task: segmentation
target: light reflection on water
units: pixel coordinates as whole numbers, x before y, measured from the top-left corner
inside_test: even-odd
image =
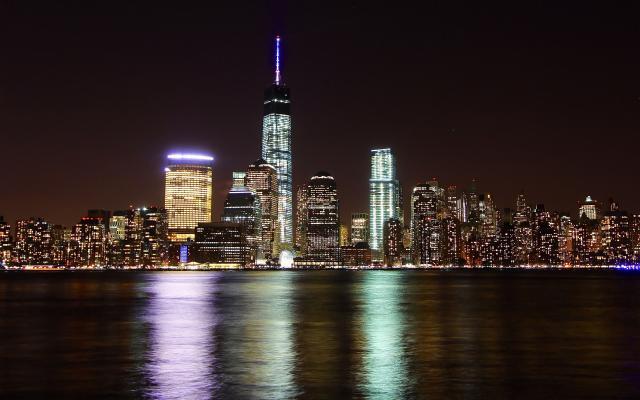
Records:
[[[415,271],[233,271],[207,272],[0,274],[0,398],[152,398],[156,399],[259,398],[558,398],[562,397],[637,398],[640,394],[640,275],[629,272],[555,271]]]
[[[150,346],[147,363],[143,366],[151,384],[146,394],[152,398],[165,399],[205,399],[211,397],[219,383],[213,369],[216,363],[214,352],[213,332],[218,321],[217,311],[214,299],[219,273],[184,275],[177,273],[152,275],[150,280],[145,286],[150,298],[148,306],[140,317],[150,325]]]
[[[410,375],[407,369],[406,354],[406,338],[403,331],[406,325],[402,308],[402,285],[403,275],[395,274],[390,275],[382,271],[374,271],[365,276],[360,287],[363,305],[362,320],[361,325],[364,332],[363,366],[362,389],[367,398],[376,399],[400,399],[406,397],[406,390]]]

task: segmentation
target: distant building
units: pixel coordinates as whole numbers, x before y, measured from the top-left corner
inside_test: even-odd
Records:
[[[252,254],[252,250],[247,240],[246,231],[246,225],[232,222],[216,222],[212,223],[203,223],[199,224],[196,230],[194,249],[195,253],[193,257],[196,262],[201,263],[225,266],[244,266],[254,262]]]
[[[384,238],[384,264],[387,266],[401,266],[403,262],[402,257],[404,252],[403,241],[403,227],[401,221],[397,218],[391,218],[386,221],[383,232]]]
[[[291,101],[289,88],[284,84],[280,71],[280,37],[276,37],[275,75],[274,82],[265,90],[264,101],[262,139],[262,158],[275,167],[277,171],[279,201],[277,210],[280,231],[279,235],[281,243],[286,247],[293,245],[293,204],[292,181],[292,130],[290,105]]]
[[[342,265],[347,266],[367,266],[371,265],[372,261],[371,256],[371,251],[367,242],[358,242],[355,244],[340,247],[341,249]]]
[[[605,258],[604,262],[609,265],[623,265],[629,263],[631,259],[632,249],[630,230],[630,220],[627,212],[620,210],[618,204],[612,200],[609,209],[603,216],[600,223],[603,253]]]
[[[244,233],[246,237],[247,243],[251,249],[253,260],[257,256],[260,246],[262,237],[261,232],[261,213],[262,207],[258,196],[254,190],[244,187],[232,187],[224,204],[223,214],[221,218],[222,222],[231,222],[240,224],[244,226]]]
[[[304,184],[297,188],[297,198],[296,205],[297,203],[296,216],[296,228],[295,243],[300,255],[303,256],[307,254],[307,237],[308,215],[307,211],[308,205],[308,199],[309,193],[308,188],[308,184]]]
[[[601,211],[599,203],[591,198],[591,196],[587,196],[583,202],[578,202],[578,217],[580,218],[583,214],[587,216],[587,218],[594,220],[598,220],[601,215]]]
[[[35,218],[30,218],[16,221],[16,235],[14,249],[14,259],[17,264],[24,265],[48,265],[52,264],[52,249],[51,226],[48,222],[41,218]]]
[[[181,242],[194,237],[195,229],[198,224],[211,222],[212,216],[212,210],[213,172],[212,167],[213,157],[205,155],[187,154],[169,154],[167,158],[167,164],[165,170],[165,208],[167,212],[169,239],[174,242]]]
[[[278,255],[279,249],[277,240],[278,222],[278,187],[277,172],[274,166],[273,166],[261,158],[249,166],[245,178],[246,186],[255,191],[256,194],[260,200],[261,208],[261,248],[267,260]]]
[[[69,261],[71,265],[81,267],[100,267],[105,265],[106,257],[106,238],[105,227],[103,218],[97,217],[83,217],[80,222],[72,227],[71,236],[71,245],[69,257]]]
[[[232,173],[232,187],[236,188],[237,187],[242,187],[246,186],[245,182],[246,176],[246,172],[242,171],[235,171],[233,172]]]
[[[126,211],[115,211],[110,218],[109,223],[109,236],[111,240],[116,241],[120,241],[125,239],[125,233],[127,221]]]
[[[358,243],[367,242],[368,244],[369,238],[369,217],[368,213],[353,213],[351,217],[351,244],[355,245]]]
[[[11,228],[9,224],[5,221],[3,216],[0,216],[0,266],[8,265],[11,261],[11,253],[13,245],[13,241],[11,235]]]
[[[312,177],[308,185],[307,216],[306,240],[307,244],[307,258],[313,261],[330,264],[339,262],[340,256],[340,239],[339,206],[337,187],[334,177],[326,172],[320,172]]]
[[[393,218],[400,219],[402,214],[400,185],[396,173],[396,159],[390,148],[383,149],[375,149],[371,151],[371,173],[369,183],[369,223],[370,227],[369,232],[369,243],[374,260],[380,261],[383,257],[384,243],[384,226],[387,220]]]

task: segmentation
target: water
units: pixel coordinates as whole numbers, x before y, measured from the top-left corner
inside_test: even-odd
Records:
[[[0,398],[144,398],[173,399],[240,398],[359,398],[384,399],[419,398],[638,398],[640,394],[640,273],[613,271],[290,271],[238,272],[68,272],[0,273]]]

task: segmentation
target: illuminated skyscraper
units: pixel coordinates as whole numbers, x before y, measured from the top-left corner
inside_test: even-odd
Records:
[[[369,195],[370,214],[370,219],[369,242],[373,258],[378,261],[382,260],[383,246],[383,237],[384,225],[386,221],[392,218],[400,218],[401,214],[400,193],[400,186],[396,174],[396,162],[395,157],[390,148],[383,149],[375,149],[371,151],[371,171]]]
[[[52,247],[51,224],[41,218],[30,218],[16,221],[16,231],[14,251],[15,253],[15,260],[18,264],[25,265],[52,264]]]
[[[578,219],[584,214],[590,219],[595,220],[599,219],[601,215],[601,211],[599,203],[591,198],[591,196],[587,196],[583,202],[578,203],[579,208],[578,211]]]
[[[340,239],[339,209],[337,187],[334,178],[328,173],[324,172],[320,172],[312,177],[308,186],[307,225],[307,241],[308,251],[307,256],[310,260],[327,263],[336,263],[339,261]]]
[[[368,242],[369,238],[369,215],[366,213],[353,213],[351,220],[351,244],[354,245],[358,243],[364,242]]]
[[[226,222],[236,223],[243,226],[247,242],[251,249],[253,259],[255,259],[261,243],[261,205],[260,200],[255,191],[246,187],[232,187],[224,204],[224,209],[221,221]]]
[[[307,238],[306,234],[307,230],[307,222],[308,188],[308,184],[304,184],[297,188],[296,215],[296,232],[295,243],[299,253],[304,256],[307,251]]]
[[[245,183],[247,187],[255,191],[259,199],[262,208],[261,217],[262,230],[261,235],[261,245],[264,256],[268,259],[278,254],[278,249],[276,239],[276,230],[278,226],[278,184],[276,168],[261,159],[249,166],[245,178]]]
[[[8,264],[10,262],[12,245],[12,240],[10,232],[10,225],[4,220],[3,216],[0,216],[0,266]]]
[[[212,214],[212,196],[213,176],[212,165],[213,157],[193,154],[169,154],[167,158],[167,165],[165,169],[165,208],[167,212],[169,239],[173,242],[179,242],[194,238],[196,228],[198,224],[211,222]]]
[[[275,75],[274,83],[265,90],[262,138],[262,158],[277,169],[278,185],[278,219],[280,227],[280,242],[285,245],[293,245],[293,216],[292,193],[292,155],[291,151],[292,135],[290,108],[290,94],[289,89],[282,81],[280,71],[280,36],[276,37]]]

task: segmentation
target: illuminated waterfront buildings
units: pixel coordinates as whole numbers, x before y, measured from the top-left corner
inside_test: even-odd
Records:
[[[584,201],[578,203],[578,218],[584,214],[590,219],[595,220],[599,219],[601,215],[601,211],[599,203],[591,198],[591,196],[586,196]]]
[[[295,239],[296,247],[300,255],[304,256],[307,251],[307,222],[308,214],[307,216],[308,196],[308,184],[304,184],[297,188],[296,197],[296,232]]]
[[[609,210],[603,216],[600,225],[603,253],[605,263],[609,265],[619,265],[628,263],[631,258],[632,250],[631,251],[630,223],[628,213],[619,209],[618,204],[611,200]]]
[[[386,220],[383,232],[383,249],[384,265],[390,267],[397,266],[401,266],[403,263],[402,257],[404,252],[403,241],[403,223],[397,218],[393,218]]]
[[[193,239],[196,226],[200,223],[210,222],[212,217],[212,198],[213,182],[212,157],[206,155],[188,154],[169,154],[167,158],[167,164],[165,168],[165,192],[164,201],[167,214],[169,239],[173,242],[181,242],[189,239]]]
[[[384,225],[387,220],[401,217],[400,187],[396,171],[396,160],[394,155],[389,148],[371,150],[371,165],[369,185],[369,223],[370,227],[369,232],[369,242],[374,260],[382,260],[383,255],[384,229]]]
[[[364,242],[368,243],[369,237],[369,217],[368,213],[353,213],[351,216],[351,230],[350,239],[352,245]]]
[[[262,158],[268,163],[276,168],[278,181],[278,219],[280,231],[279,238],[284,247],[293,246],[293,214],[292,173],[292,154],[291,150],[292,138],[292,131],[290,105],[290,93],[289,89],[282,80],[280,69],[280,36],[276,37],[275,74],[274,82],[265,90],[262,137]]]
[[[104,266],[106,261],[106,233],[103,219],[98,217],[83,217],[80,222],[72,227],[71,236],[71,242],[69,254],[69,264],[78,267],[95,267]]]
[[[312,177],[307,187],[308,194],[307,201],[306,235],[307,253],[305,259],[312,263],[323,264],[338,264],[340,257],[340,238],[339,205],[337,187],[334,177],[326,172],[320,172]]]
[[[236,267],[248,265],[254,262],[253,253],[246,237],[245,228],[246,225],[232,222],[216,222],[212,223],[202,223],[198,225],[195,235],[195,249],[194,260],[199,263],[232,267]]]
[[[8,264],[11,260],[11,253],[13,245],[11,234],[11,228],[9,224],[5,221],[3,216],[0,216],[0,266]]]
[[[51,225],[50,223],[41,218],[30,218],[16,221],[16,232],[13,258],[18,265],[48,265],[52,264],[52,248]]]
[[[251,257],[255,259],[260,247],[262,235],[261,234],[261,212],[262,208],[259,196],[251,189],[243,186],[241,187],[232,187],[224,204],[223,214],[221,220],[225,222],[237,223],[243,226],[243,232],[246,238],[247,243],[253,253]]]
[[[270,165],[265,160],[261,159],[249,166],[245,175],[245,183],[248,188],[254,190],[260,201],[261,207],[261,248],[266,259],[270,259],[278,254],[278,244],[276,238],[278,223],[278,187],[277,172],[274,166]]]

